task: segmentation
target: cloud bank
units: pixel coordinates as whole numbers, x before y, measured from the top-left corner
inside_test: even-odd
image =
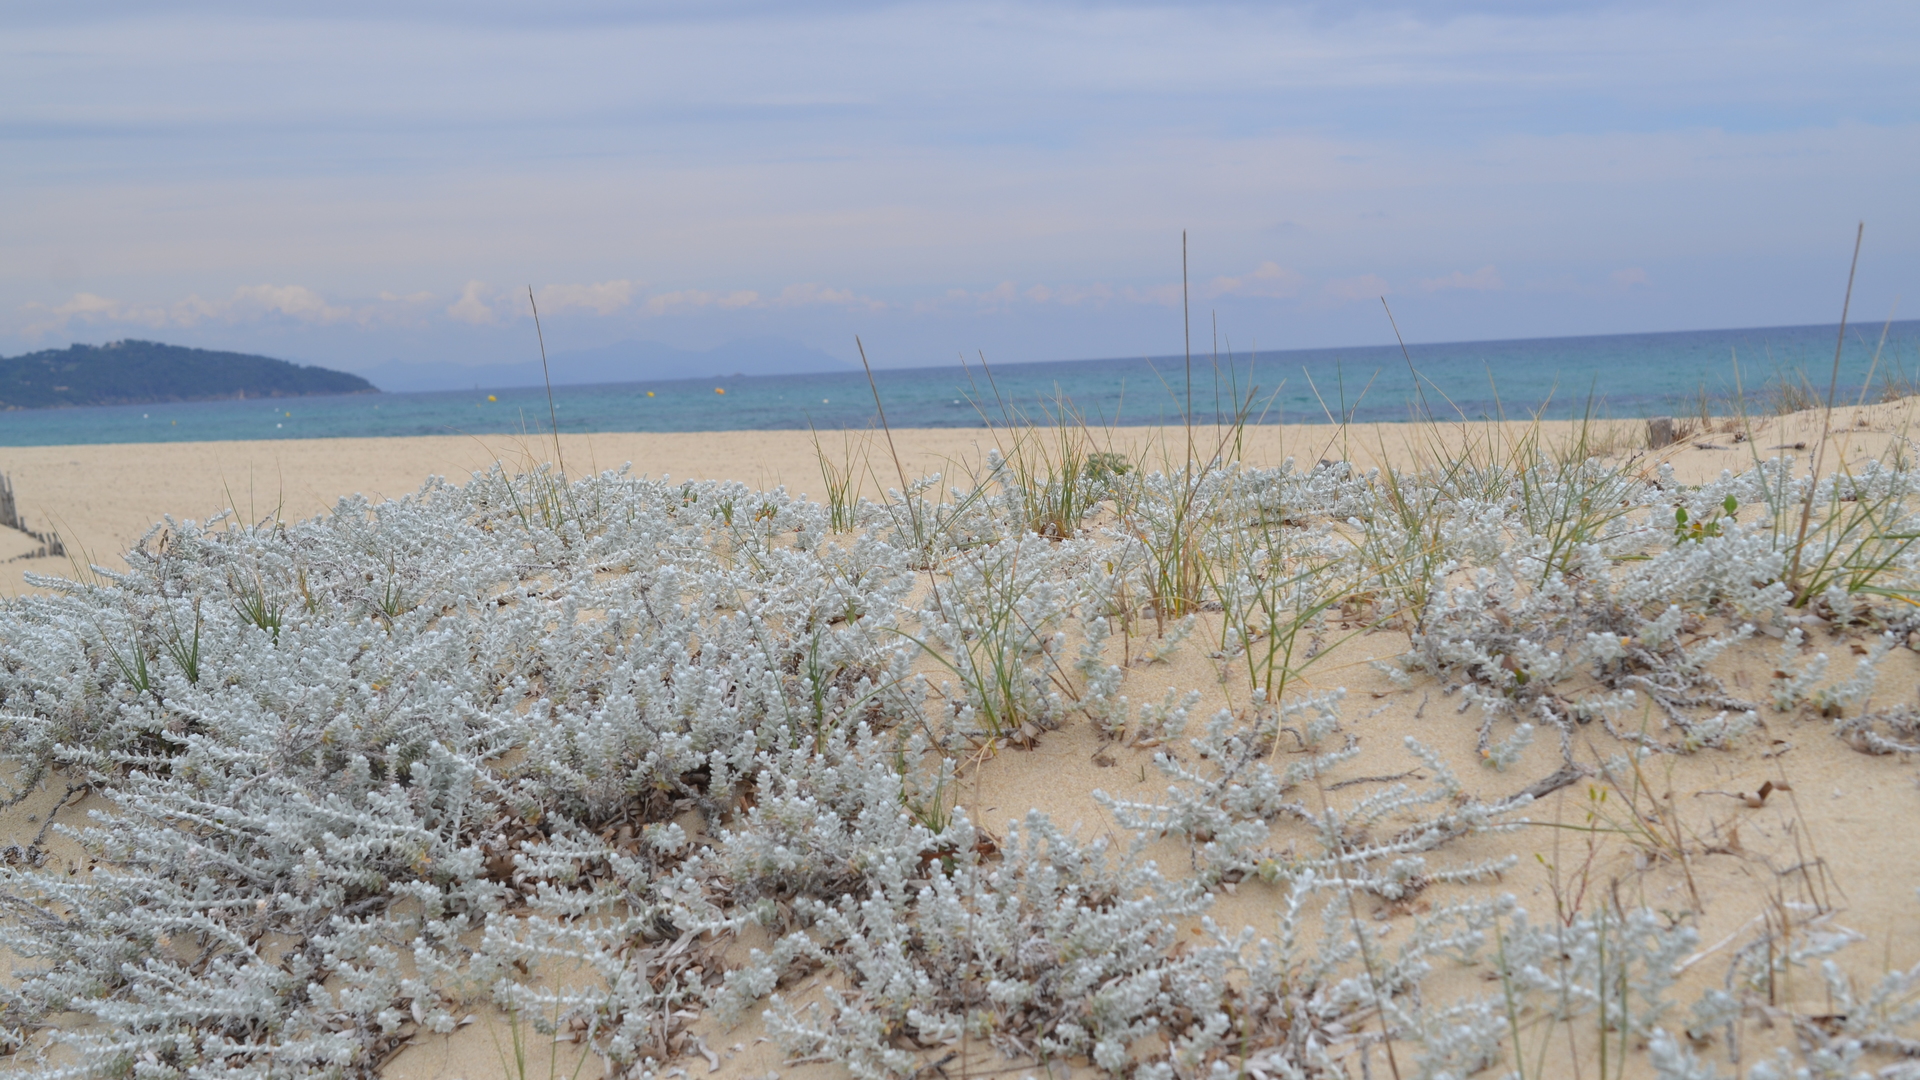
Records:
[[[1194,292],[1175,281],[1140,287],[1097,282],[1021,283],[1009,279],[983,291],[951,290],[941,295],[895,302],[814,282],[791,284],[764,296],[757,290],[649,289],[644,282],[622,279],[583,284],[554,283],[530,289],[543,317],[561,320],[664,319],[710,311],[776,312],[809,307],[864,314],[1053,308],[1118,307],[1165,309],[1196,298],[1291,298],[1312,293],[1316,283],[1302,274],[1268,261],[1238,276],[1218,276]],[[186,329],[216,322],[231,326],[266,323],[371,327],[407,322],[417,326],[439,321],[489,328],[532,316],[527,290],[469,279],[448,304],[437,292],[381,293],[369,300],[331,299],[308,286],[264,284],[239,287],[227,298],[210,301],[194,295],[169,302],[129,302],[80,291],[59,302],[28,301],[20,310],[33,320],[22,332],[27,338],[44,337],[84,327]],[[1392,285],[1376,274],[1320,282],[1319,303],[1365,301],[1392,291]],[[1426,291],[1450,288],[1499,289],[1502,283],[1490,265],[1468,276],[1460,272],[1418,283]],[[1623,271],[1611,276],[1615,283],[1644,281],[1644,273]]]

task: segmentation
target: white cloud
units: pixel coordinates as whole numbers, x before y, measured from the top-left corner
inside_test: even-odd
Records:
[[[976,294],[976,299],[983,307],[1002,308],[1012,303],[1017,297],[1018,287],[1012,280],[1005,280],[992,289]]]
[[[885,309],[888,305],[883,301],[871,297],[860,295],[848,289],[837,289],[813,283],[805,283],[786,286],[771,304],[777,307],[792,307],[814,305],[838,306],[876,311]]]
[[[80,292],[58,305],[49,305],[36,301],[25,303],[20,310],[41,317],[23,328],[22,336],[30,339],[64,328],[72,323],[121,322],[128,321],[126,307],[118,301],[87,292]]]
[[[357,306],[330,302],[323,294],[307,286],[263,284],[240,287],[225,299],[208,300],[196,294],[170,304],[127,302],[83,291],[56,305],[34,300],[21,306],[30,321],[19,332],[29,340],[76,325],[111,324],[186,328],[213,321],[237,324],[279,318],[316,326],[353,322],[365,327],[424,324],[437,300],[433,292],[379,292],[376,299]],[[769,300],[756,290],[711,291],[695,289],[667,291],[639,300],[643,282],[620,279],[588,284],[549,284],[534,291],[543,314],[578,312],[607,317],[637,306],[640,315],[658,316],[704,309],[732,310],[826,306],[869,311],[886,310],[887,302],[849,289],[814,283],[789,284]],[[449,320],[483,326],[528,315],[523,296],[476,279],[467,281],[456,300],[441,309]],[[1011,283],[980,298],[1005,300],[1011,296]]]
[[[430,324],[433,308],[437,306],[435,293],[423,291],[401,294],[390,291],[382,291],[375,300],[358,306],[354,312],[354,321],[362,327],[399,326],[423,327]]]
[[[227,302],[205,300],[195,293],[163,310],[157,305],[139,310],[157,314],[157,318],[152,319],[149,324],[157,326],[170,324],[185,327],[190,327],[202,321],[215,319],[231,310]]]
[[[584,285],[547,285],[538,290],[537,297],[542,309],[555,314],[571,310],[590,310],[601,316],[610,315],[629,305],[636,290],[643,287],[645,283],[622,279]]]
[[[1208,285],[1208,295],[1217,296],[1225,295],[1272,298],[1288,298],[1298,295],[1306,280],[1305,276],[1292,269],[1282,267],[1271,261],[1264,261],[1250,274],[1237,277],[1217,277]]]
[[[459,299],[446,308],[446,314],[456,320],[478,325],[490,324],[496,321],[495,313],[480,294],[488,287],[486,283],[478,280],[469,280],[465,286]]]
[[[973,308],[983,311],[1001,311],[1020,298],[1038,304],[1103,306],[1117,297],[1128,303],[1178,307],[1182,299],[1181,285],[1174,283],[1143,287],[1126,287],[1119,290],[1105,283],[1056,285],[1036,284],[1022,290],[1014,281],[1004,281],[993,288],[977,292],[964,289],[949,289],[942,296],[914,301],[911,311],[922,313],[955,308]]]
[[[57,306],[29,301],[22,309],[31,313],[45,313],[43,318],[24,327],[23,335],[30,338],[65,329],[73,325],[131,325],[152,328],[176,327],[189,328],[206,321],[218,320],[233,324],[278,316],[317,326],[352,320],[357,314],[352,308],[328,303],[319,292],[304,286],[263,284],[241,287],[225,300],[207,300],[195,294],[169,305],[129,303],[81,291]]]
[[[1351,301],[1374,299],[1387,295],[1391,291],[1386,281],[1376,274],[1364,274],[1352,277],[1337,279],[1328,282],[1325,291],[1327,296],[1336,300]]]
[[[119,301],[99,296],[92,293],[82,292],[74,294],[67,302],[52,306],[36,301],[23,305],[22,310],[31,313],[44,313],[46,320],[29,324],[23,332],[26,337],[34,337],[49,331],[59,329],[76,320],[87,322],[112,320],[124,310]]]
[[[966,304],[971,300],[974,294],[964,289],[947,289],[943,297],[923,299],[912,302],[911,310],[916,314],[924,314]]]
[[[1130,302],[1152,304],[1170,307],[1178,307],[1184,302],[1183,287],[1178,283],[1169,283],[1161,285],[1139,288],[1128,287],[1122,291],[1123,298]]]
[[[1113,289],[1104,283],[1095,283],[1087,286],[1063,286],[1055,291],[1055,299],[1060,303],[1070,305],[1088,304],[1096,306],[1103,305],[1114,297]]]
[[[705,309],[733,310],[756,308],[830,305],[884,309],[884,302],[851,291],[813,283],[791,284],[769,299],[756,290],[744,289],[727,290],[677,289],[642,297],[646,282],[624,278],[586,284],[547,284],[534,291],[542,315],[576,312],[609,317],[631,308],[650,318]],[[518,305],[521,294],[491,293],[486,282],[469,281],[459,300],[447,308],[447,314],[454,319],[477,324],[491,323],[510,314],[526,314]]]
[[[1428,292],[1458,289],[1481,291],[1497,291],[1504,288],[1504,283],[1494,267],[1488,264],[1470,274],[1457,270],[1437,278],[1423,279],[1420,283],[1420,289]]]
[[[1045,302],[1056,295],[1055,290],[1043,285],[1032,286],[1022,291],[1015,281],[1004,280],[993,288],[977,292],[959,288],[949,289],[940,297],[922,299],[912,303],[909,308],[916,313],[924,313],[961,308],[982,312],[997,312],[1006,310],[1021,298],[1037,303]]]
[[[647,300],[643,309],[646,314],[656,316],[668,314],[676,311],[715,307],[725,310],[762,306],[759,292],[748,290],[738,290],[726,293],[718,293],[701,290],[678,290],[655,295]]]
[[[109,315],[120,310],[120,302],[89,293],[82,292],[76,294],[65,303],[50,309],[50,313],[59,317],[78,316]]]
[[[351,308],[329,304],[318,292],[303,286],[279,286],[264,284],[239,288],[224,305],[207,305],[211,310],[231,321],[239,321],[254,315],[283,315],[303,322],[326,324],[348,320],[354,315]]]

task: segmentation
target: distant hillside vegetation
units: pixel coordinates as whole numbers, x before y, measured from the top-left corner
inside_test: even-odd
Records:
[[[373,392],[378,388],[356,375],[259,356],[182,347],[137,340],[124,340],[100,346],[78,345],[0,359],[0,408],[8,409]]]

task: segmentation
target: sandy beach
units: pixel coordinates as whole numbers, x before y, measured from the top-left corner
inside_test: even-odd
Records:
[[[1920,4],[861,1],[857,3],[25,4],[0,5],[0,239],[0,1080],[1920,1080],[1920,106]]]
[[[1528,815],[1541,827],[1464,838],[1445,850],[1449,861],[1518,856],[1493,883],[1437,884],[1405,904],[1372,899],[1358,918],[1397,928],[1454,899],[1508,892],[1544,920],[1578,888],[1672,914],[1697,929],[1702,945],[1683,987],[1697,993],[1725,968],[1705,960],[1776,919],[1828,919],[1864,934],[1872,946],[1847,953],[1846,969],[1863,980],[1920,962],[1920,840],[1920,775],[1906,755],[1864,755],[1828,732],[1819,716],[1763,710],[1760,730],[1725,749],[1659,759],[1604,811],[1592,776],[1549,789]],[[0,450],[0,470],[12,479],[21,514],[34,529],[54,528],[73,552],[106,567],[161,518],[204,519],[227,508],[246,520],[309,518],[354,493],[375,501],[405,497],[433,474],[457,483],[497,463],[514,472],[554,456],[554,444],[454,438],[13,448]],[[754,487],[818,493],[822,480],[817,454],[864,463],[868,492],[936,471],[955,478],[1013,436],[975,429],[851,434],[788,432],[563,436],[557,450],[572,475],[627,466],[639,475],[738,480]],[[1409,649],[1406,629],[1372,628],[1342,614],[1336,644],[1316,662],[1302,691],[1345,688],[1344,727],[1361,754],[1341,774],[1362,779],[1416,775],[1403,741],[1416,736],[1458,772],[1473,798],[1506,799],[1555,772],[1561,749],[1544,736],[1500,768],[1489,767],[1464,700],[1442,679],[1393,680],[1378,667]],[[1023,746],[1002,745],[963,764],[958,803],[994,836],[1035,808],[1082,839],[1121,831],[1093,794],[1150,800],[1165,790],[1152,738],[1116,739],[1076,720]],[[1248,428],[1227,454],[1251,465],[1345,460],[1365,469],[1443,460],[1471,440],[1523,438],[1530,426],[1516,423],[1496,431],[1488,425]],[[1698,431],[1659,452],[1643,451],[1644,424],[1621,421],[1586,433],[1615,462],[1652,477],[1665,465],[1681,483],[1697,483],[1783,453],[1804,457],[1819,442],[1826,415],[1810,413]],[[410,1080],[470,1080],[513,1073],[504,1044],[515,1021],[484,1005],[469,1006],[474,1022],[447,1036],[418,1031],[380,1073]],[[1220,640],[1219,616],[1202,612],[1191,645],[1156,659],[1140,638],[1119,646],[1127,693],[1137,702],[1194,689],[1204,698],[1195,715],[1246,704],[1204,642]],[[786,1065],[755,1017],[728,1029],[705,1017],[690,1028],[702,1042],[674,1065],[695,1076],[814,1078],[845,1076],[833,1062]],[[1834,412],[1823,470],[1905,454],[1914,401]],[[1232,434],[1174,429],[1113,429],[1094,439],[1139,461],[1184,457],[1189,436],[1203,458]],[[1781,646],[1777,634],[1745,640],[1714,665],[1714,674],[1742,695],[1764,698]],[[1222,926],[1271,929],[1276,892],[1251,879],[1216,896],[1211,917]],[[1577,1062],[1597,1053],[1590,1031],[1551,1032],[1520,1037],[1549,1076],[1582,1076]],[[1901,642],[1883,664],[1875,702],[1912,702],[1920,685],[1920,655]],[[1035,1068],[966,1046],[941,1075],[984,1075]],[[67,559],[8,561],[0,589],[30,592],[26,574],[70,574]],[[537,1036],[532,1073],[570,1075],[580,1051]],[[0,825],[8,842],[30,840],[52,795],[16,807]],[[1779,998],[1818,1014],[1823,988],[1815,972],[1800,970]],[[1578,729],[1580,761],[1605,761],[1622,747],[1593,724]],[[1748,1063],[1791,1039],[1792,1026],[1749,1025]],[[1846,671],[1872,638],[1834,633],[1818,641]],[[817,975],[791,987],[798,1000],[816,1000],[831,980]],[[1154,852],[1170,869],[1186,862],[1185,849],[1165,839]],[[1084,1061],[1054,1063],[1047,1075],[1095,1075]],[[1538,427],[1547,444],[1579,434],[1566,423]],[[1449,972],[1435,984],[1479,992],[1466,973]],[[1635,1047],[1627,1075],[1649,1075],[1643,1047]],[[1710,620],[1691,628],[1696,641],[1727,628]],[[601,1075],[593,1058],[579,1075]]]
[[[446,436],[393,439],[289,440],[0,448],[0,472],[12,478],[20,513],[32,529],[57,531],[72,553],[109,567],[121,566],[120,554],[163,518],[205,520],[225,510],[242,520],[297,520],[330,510],[343,497],[358,494],[376,502],[413,493],[432,475],[456,483],[497,463],[512,471],[555,458],[552,438]],[[821,453],[837,463],[858,461],[862,492],[872,496],[935,471],[950,479],[980,465],[992,448],[1010,449],[1018,435],[1005,429],[945,428],[906,430],[820,433],[798,431],[561,435],[557,455],[572,475],[626,467],[636,475],[700,480],[723,479],[821,497]],[[1535,431],[1550,445],[1582,434],[1574,422],[1504,423],[1249,426],[1239,434],[1200,426],[1191,433],[1196,454],[1222,453],[1256,466],[1349,459],[1363,469],[1425,461],[1489,437],[1508,441]],[[1679,481],[1692,483],[1752,464],[1816,439],[1825,416],[1814,412],[1753,421],[1753,441],[1733,442],[1736,431],[1704,432],[1637,459],[1637,465],[1671,464]],[[1879,456],[1904,445],[1914,404],[1907,402],[1836,410],[1835,428],[1846,436],[1824,467]],[[1093,430],[1092,443],[1153,464],[1185,457],[1190,433],[1182,428],[1119,427]],[[19,558],[38,544],[14,530],[0,530],[0,591],[17,596],[28,573],[63,575],[73,570],[68,558]],[[1642,421],[1595,421],[1586,435],[1626,459],[1645,443]]]

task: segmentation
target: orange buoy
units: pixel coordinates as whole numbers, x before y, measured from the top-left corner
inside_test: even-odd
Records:
[[[719,395],[723,395],[727,392],[723,389],[725,388],[720,388],[716,387],[714,392]]]

